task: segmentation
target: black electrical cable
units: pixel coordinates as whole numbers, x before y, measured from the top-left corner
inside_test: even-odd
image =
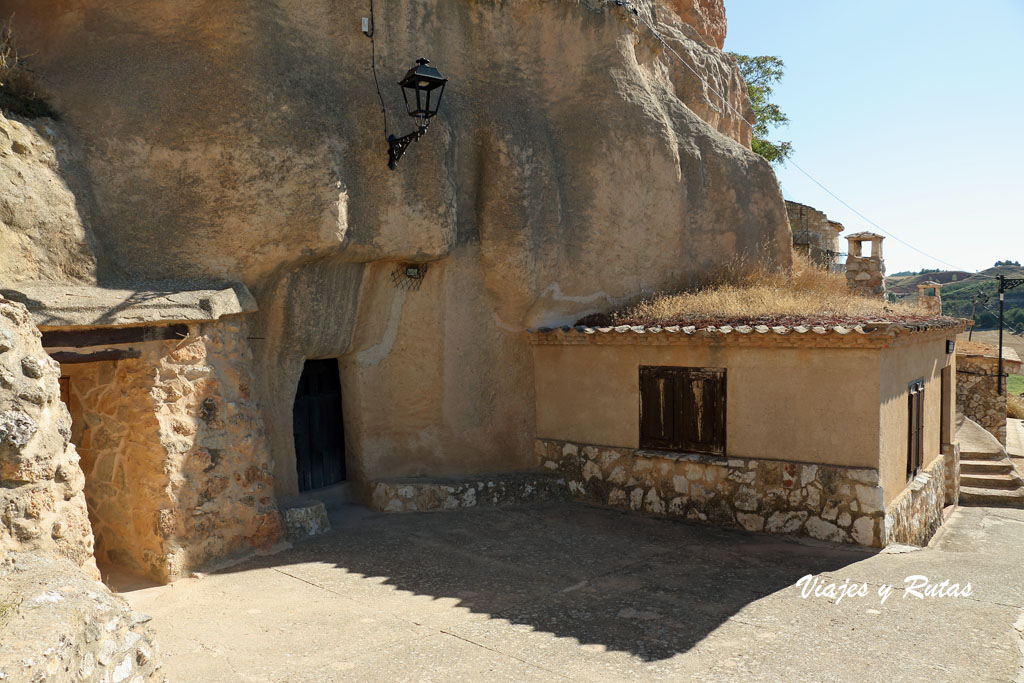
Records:
[[[371,38],[371,67],[374,79],[376,90],[381,104],[384,124],[384,131],[385,139],[388,135],[388,121],[386,109],[382,94],[379,87],[375,64],[375,43],[374,38],[375,32],[374,13],[373,0],[370,0],[370,24],[368,36]]]

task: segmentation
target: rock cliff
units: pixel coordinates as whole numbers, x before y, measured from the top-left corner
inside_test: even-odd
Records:
[[[0,298],[0,484],[0,551],[15,550],[40,551],[65,557],[98,578],[93,552],[93,536],[86,509],[84,480],[75,446],[71,442],[71,417],[60,399],[58,365],[44,353],[25,306]]]
[[[744,251],[788,265],[790,240],[783,200],[771,166],[749,150],[750,129],[732,110],[751,113],[736,65],[720,51],[726,23],[720,0],[673,0],[670,6],[638,1],[638,14],[604,0],[483,0],[375,0],[372,42],[359,31],[370,4],[317,0],[175,0],[128,4],[107,0],[5,0],[1,3],[67,132],[67,144],[53,146],[57,167],[75,170],[65,181],[83,221],[62,253],[82,254],[39,269],[34,277],[136,282],[190,278],[242,280],[254,291],[260,308],[252,327],[258,385],[280,486],[294,489],[290,405],[304,358],[338,357],[341,361],[346,437],[353,473],[362,478],[507,470],[529,467],[534,420],[532,369],[524,328],[564,323],[653,291],[677,288]],[[396,82],[420,55],[429,57],[450,80],[441,113],[393,173],[386,168],[385,130],[399,135],[412,130]],[[639,19],[650,21],[701,79],[680,64]],[[402,263],[429,264],[421,281],[407,287]]]
[[[8,284],[33,280],[64,281],[94,281],[96,277],[96,261],[76,196],[68,185],[75,175],[73,156],[60,123],[48,118],[36,120],[0,116],[0,178],[4,179],[0,202],[0,283]]]

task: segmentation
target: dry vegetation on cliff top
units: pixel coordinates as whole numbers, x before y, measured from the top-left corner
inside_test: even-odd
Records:
[[[38,81],[32,72],[28,69],[24,55],[20,54],[11,25],[11,20],[0,23],[0,108],[5,112],[31,118],[48,117],[57,118],[56,114],[40,96]]]
[[[648,325],[733,325],[850,325],[879,320],[900,321],[923,320],[928,316],[917,316],[912,306],[852,294],[847,287],[845,275],[828,272],[812,263],[799,253],[795,253],[792,272],[778,271],[762,263],[751,265],[739,260],[721,269],[692,291],[672,294],[661,294],[611,314],[583,319],[581,324]]]

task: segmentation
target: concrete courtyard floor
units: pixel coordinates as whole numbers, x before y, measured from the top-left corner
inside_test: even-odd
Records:
[[[564,503],[421,514],[383,515],[352,507],[343,514],[329,533],[277,554],[257,557],[218,572],[160,587],[137,588],[112,580],[136,609],[151,615],[164,655],[164,669],[171,682],[268,681],[546,681],[551,680],[1024,681],[1021,670],[1024,622],[1024,510],[959,508],[927,549],[877,552],[726,530]],[[970,597],[905,598],[904,581],[910,574],[972,586]],[[824,582],[867,582],[867,597],[803,597],[795,582],[810,573]],[[896,587],[883,605],[877,593],[883,584]]]

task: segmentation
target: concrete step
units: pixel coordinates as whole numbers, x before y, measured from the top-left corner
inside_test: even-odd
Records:
[[[961,461],[965,460],[978,461],[983,461],[1000,460],[1005,459],[1006,455],[1004,451],[980,452],[971,452],[961,451]]]
[[[1008,474],[1013,472],[1013,465],[1004,459],[998,460],[968,460],[960,459],[961,475],[970,474]]]
[[[960,491],[959,504],[969,506],[983,506],[1024,508],[1024,488],[1009,490],[982,489],[966,486],[961,486]]]
[[[961,487],[965,486],[980,489],[1002,489],[1006,490],[1013,489],[1024,488],[1020,479],[1015,473],[995,474],[965,474],[961,471]]]

